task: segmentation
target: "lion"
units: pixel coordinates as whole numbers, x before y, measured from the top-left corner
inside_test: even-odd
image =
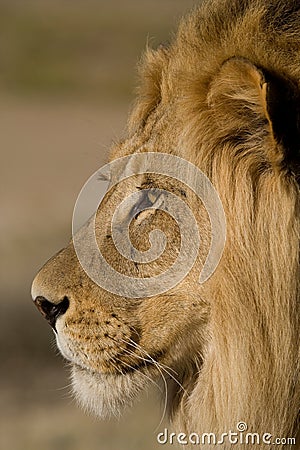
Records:
[[[299,424],[299,343],[300,327],[299,316],[300,132],[300,5],[295,0],[205,0],[180,22],[178,33],[171,43],[155,50],[147,48],[139,67],[140,85],[135,106],[130,113],[127,138],[112,147],[110,161],[129,155],[147,152],[170,154],[190,161],[209,178],[219,195],[226,217],[226,240],[223,254],[215,273],[204,283],[199,283],[199,275],[211,242],[211,226],[205,207],[181,182],[150,173],[138,174],[110,190],[97,210],[96,227],[97,242],[108,262],[120,273],[137,277],[151,277],[176,259],[180,246],[179,229],[165,211],[153,208],[137,213],[130,225],[130,236],[135,247],[144,251],[149,248],[149,232],[161,229],[168,239],[165,251],[155,263],[147,264],[127,260],[115,247],[110,228],[112,212],[128,192],[159,187],[171,191],[194,209],[201,240],[201,248],[191,271],[180,283],[163,293],[136,299],[115,294],[94,283],[80,265],[72,241],[44,265],[33,282],[32,294],[35,304],[54,329],[59,350],[71,364],[73,391],[82,406],[100,417],[118,413],[128,406],[148,384],[163,376],[167,394],[168,410],[180,442],[194,448],[191,436],[213,433],[218,437],[217,446],[225,449],[249,447],[245,430],[252,434],[251,448],[267,448],[276,441],[278,449],[294,448]],[[228,435],[231,429],[240,440],[238,446]],[[210,448],[208,441],[204,439],[202,448]]]

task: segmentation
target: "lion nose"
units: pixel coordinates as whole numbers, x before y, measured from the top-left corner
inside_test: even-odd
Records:
[[[69,306],[69,299],[65,296],[62,301],[56,304],[50,302],[42,296],[37,296],[34,301],[35,304],[40,312],[50,324],[56,332],[55,324],[58,317],[64,314],[67,310]]]

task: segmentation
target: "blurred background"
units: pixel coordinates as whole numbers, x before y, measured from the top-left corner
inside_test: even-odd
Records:
[[[53,333],[35,309],[30,299],[30,284],[37,270],[54,253],[67,243],[71,235],[71,217],[74,204],[81,187],[91,174],[106,161],[110,143],[123,135],[136,81],[135,65],[147,42],[154,47],[170,38],[181,16],[195,3],[191,0],[28,0],[24,2],[13,0],[0,0],[0,147],[1,151],[0,282],[0,448],[7,450],[157,450],[156,435],[165,425],[159,425],[163,409],[155,393],[148,393],[137,406],[118,421],[101,422],[85,415],[76,405],[70,396],[68,370],[55,348]]]

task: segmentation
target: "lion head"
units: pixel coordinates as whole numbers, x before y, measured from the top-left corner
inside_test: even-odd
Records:
[[[199,283],[199,276],[208,254],[212,237],[211,221],[203,202],[181,181],[145,170],[127,178],[108,191],[96,214],[94,223],[97,243],[109,265],[122,275],[142,280],[157,276],[177,260],[181,244],[180,230],[173,217],[156,205],[155,188],[170,192],[192,208],[202,242],[192,268],[182,280],[170,288],[151,295],[135,298],[106,290],[93,281],[80,264],[74,248],[74,240],[46,263],[33,281],[32,294],[36,305],[54,329],[58,347],[65,358],[71,362],[73,390],[82,405],[101,417],[118,412],[127,405],[150,383],[162,377],[167,388],[169,410],[179,431],[223,433],[234,428],[239,421],[244,421],[250,431],[284,437],[296,435],[300,394],[299,381],[299,262],[300,66],[300,7],[293,1],[268,1],[207,0],[181,23],[178,33],[172,44],[154,51],[148,49],[140,65],[140,87],[137,102],[130,116],[127,138],[112,148],[110,160],[141,153],[170,154],[188,161],[201,170],[211,181],[218,193],[225,212],[227,232],[223,256],[213,275],[204,283]],[[158,229],[166,235],[166,246],[158,259],[146,263],[128,259],[117,250],[111,228],[113,210],[132,192],[141,192],[130,222],[129,233],[133,247],[144,252],[150,249],[149,234]],[[80,232],[79,241],[85,244],[86,226]],[[189,235],[191,247],[195,236]],[[231,449],[231,443],[222,446]]]

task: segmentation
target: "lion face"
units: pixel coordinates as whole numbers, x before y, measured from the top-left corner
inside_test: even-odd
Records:
[[[182,372],[190,372],[190,365],[200,368],[202,351],[205,341],[205,332],[209,307],[198,279],[209,245],[210,222],[204,207],[194,194],[179,182],[146,173],[127,179],[109,191],[97,211],[95,222],[97,243],[105,259],[116,271],[128,276],[144,279],[158,275],[174,263],[180,250],[181,238],[176,221],[165,212],[155,208],[157,198],[152,198],[153,190],[159,188],[178,196],[192,208],[202,229],[201,250],[193,269],[183,281],[162,294],[143,298],[127,298],[110,293],[92,281],[83,269],[77,257],[73,242],[48,261],[35,278],[32,289],[32,294],[36,304],[55,331],[57,345],[62,354],[71,364],[73,389],[80,402],[99,416],[119,413],[123,406],[130,404],[139,391],[152,381],[161,378],[176,386],[172,393],[183,393],[183,384]],[[126,259],[116,248],[113,240],[111,227],[112,215],[118,204],[132,192],[141,192],[142,196],[138,203],[151,207],[135,215],[136,203],[130,206],[133,216],[129,229],[132,245],[140,251],[146,251],[149,247],[149,234],[158,229],[165,234],[166,247],[159,259],[149,263],[138,263]],[[126,141],[114,151],[114,158],[129,153],[130,147]],[[84,227],[80,231],[84,245],[85,236]]]

